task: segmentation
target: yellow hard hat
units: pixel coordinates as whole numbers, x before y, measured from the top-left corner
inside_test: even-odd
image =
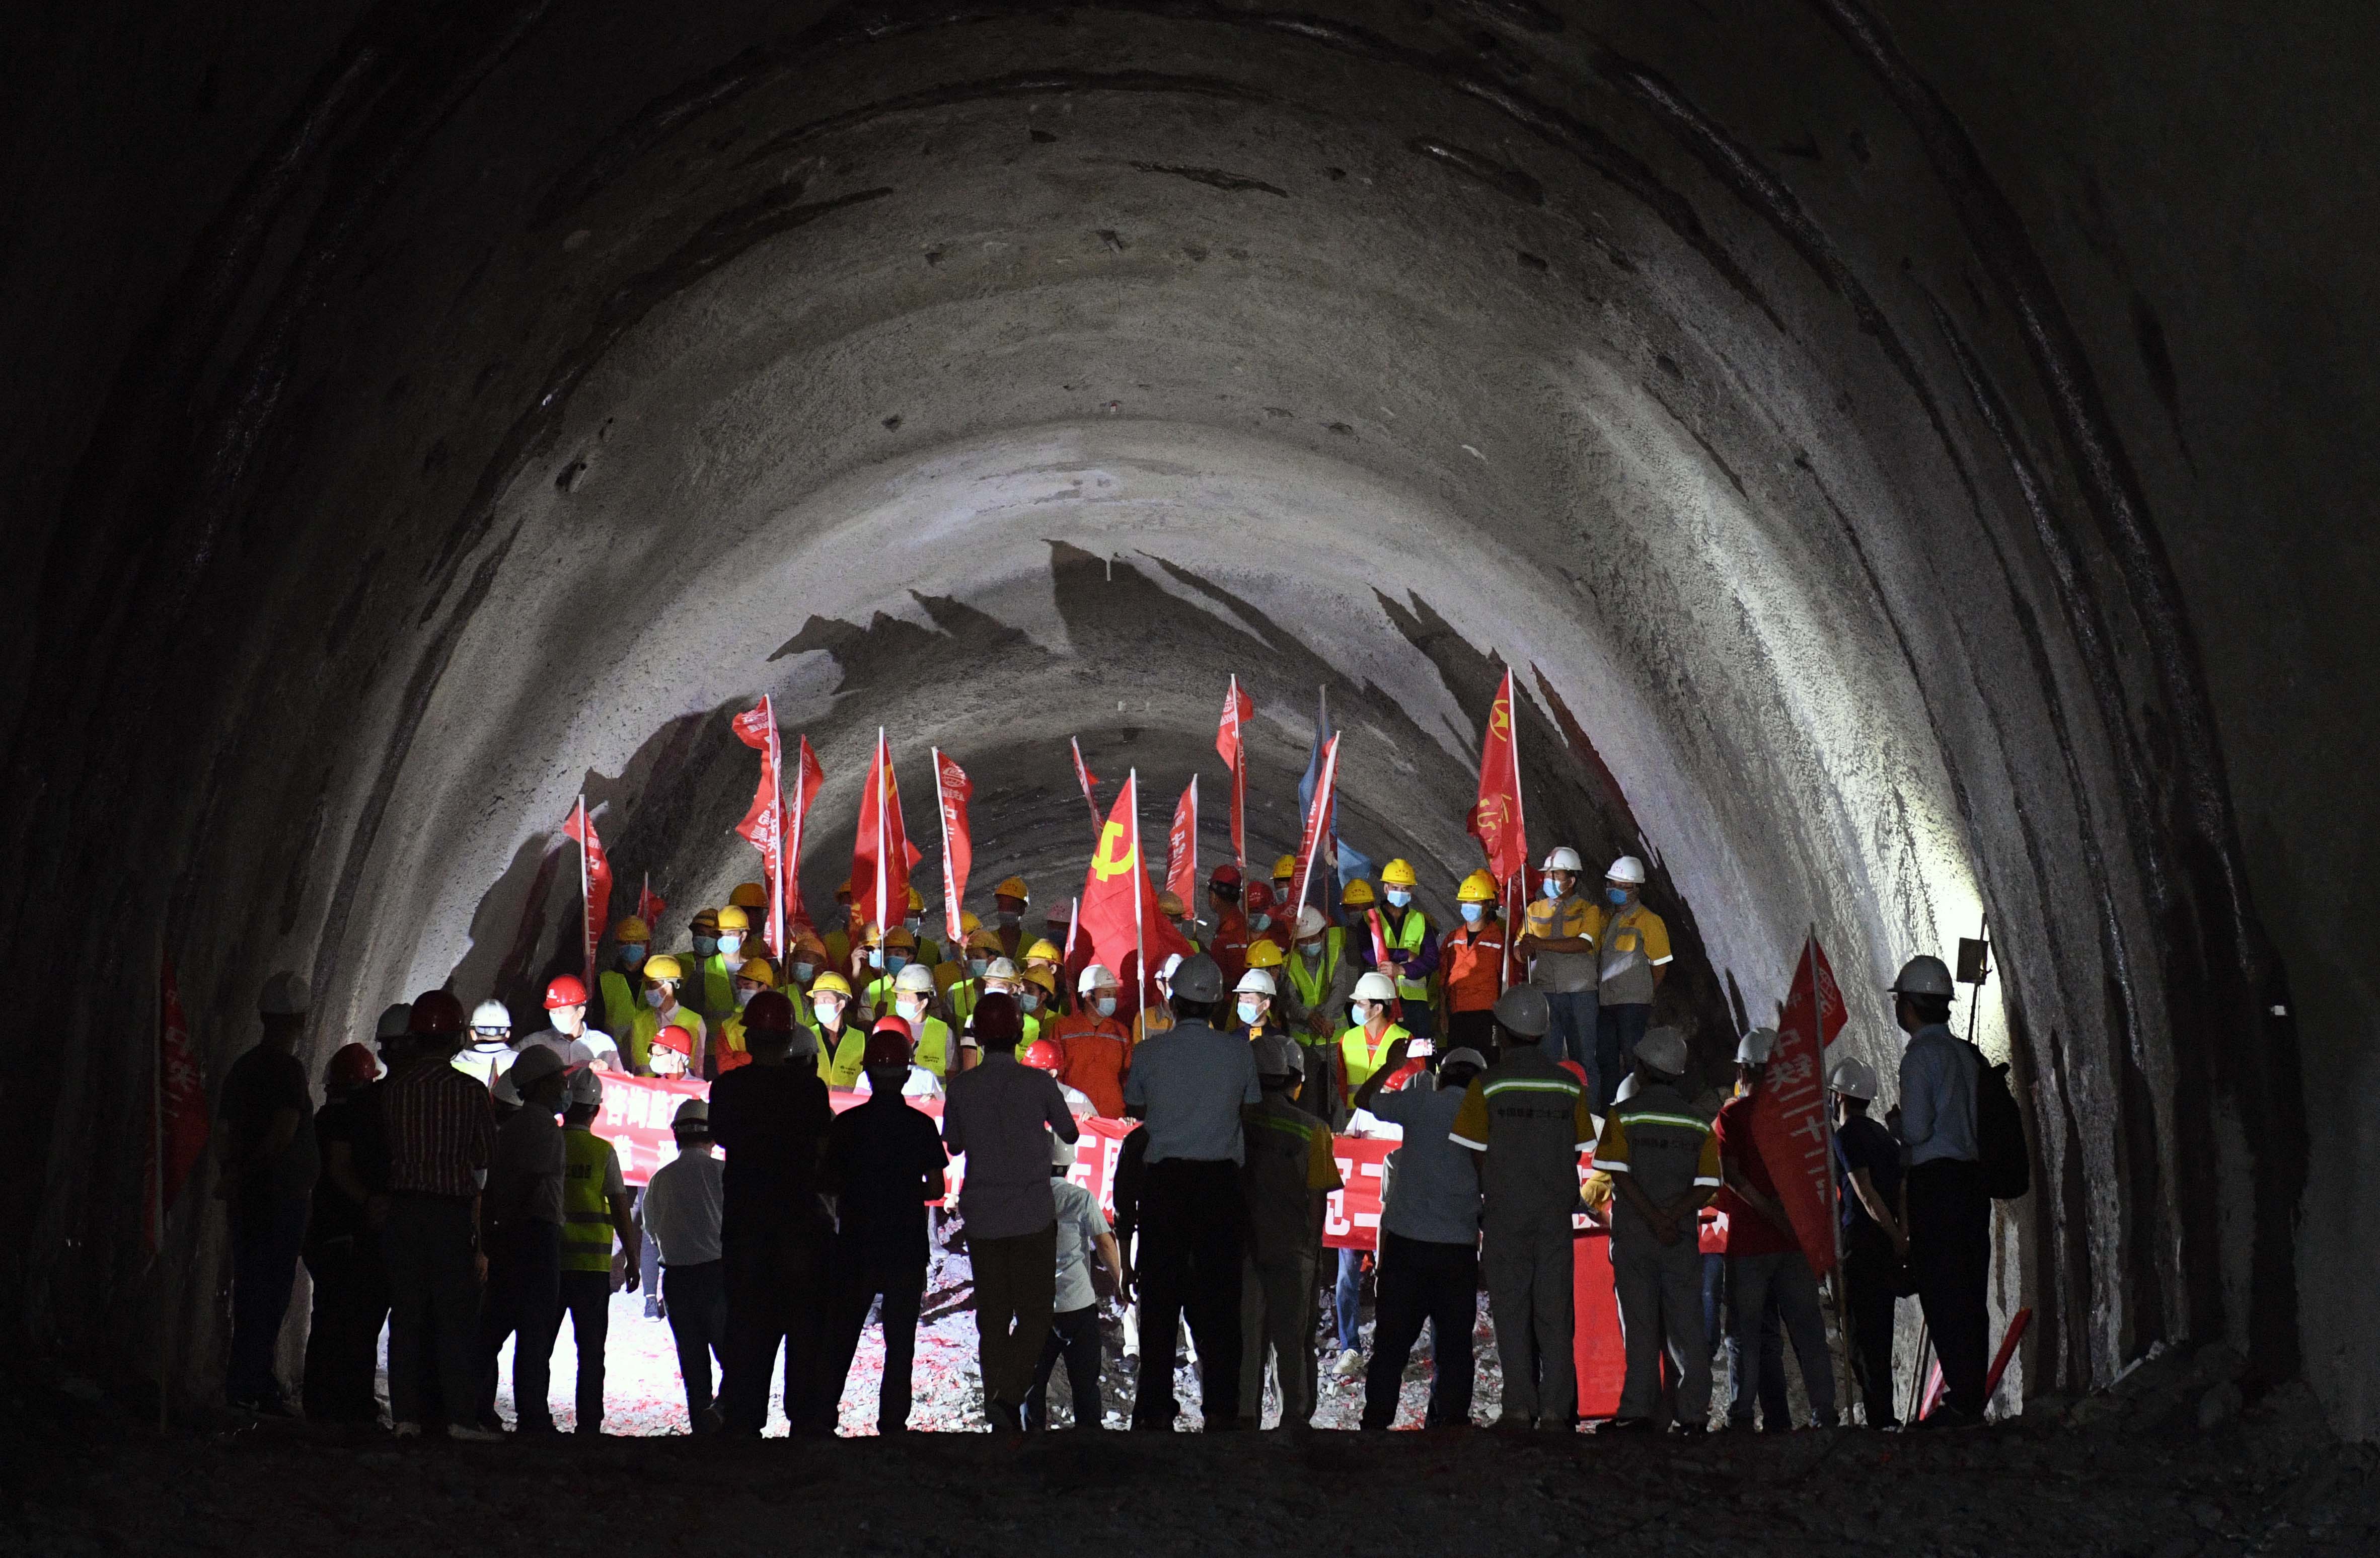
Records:
[[[1033,984],[1045,991],[1055,994],[1057,986],[1055,977],[1051,971],[1041,967],[1026,970],[1022,976],[1025,982]]]
[[[830,971],[819,974],[810,988],[810,993],[814,996],[821,992],[834,993],[848,997],[852,995],[851,985],[842,973]]]
[[[917,945],[917,937],[905,926],[896,925],[883,936],[883,944],[889,948],[902,948],[914,950]]]
[[[1282,950],[1278,943],[1269,938],[1259,938],[1250,943],[1245,965],[1251,969],[1268,969],[1281,966],[1284,960]]]
[[[1024,880],[1019,876],[1012,876],[996,885],[992,891],[996,897],[1002,896],[1014,898],[1022,901],[1029,902],[1029,892]]]
[[[747,882],[739,885],[733,889],[729,901],[732,906],[744,909],[766,909],[768,902],[767,890],[762,884],[756,882]]]
[[[1458,889],[1458,902],[1495,902],[1500,896],[1495,882],[1487,870],[1476,870],[1464,878]]]
[[[643,966],[643,975],[649,981],[681,982],[684,976],[678,959],[673,955],[663,954],[650,957]]]
[[[793,946],[795,950],[812,952],[822,959],[826,953],[826,948],[822,940],[814,932],[803,931],[794,937]]]
[[[708,931],[715,933],[718,924],[718,911],[710,908],[697,910],[689,923],[693,930],[698,933]]]
[[[921,912],[925,906],[925,900],[921,892],[916,886],[912,885],[907,888],[907,905],[910,910]]]
[[[982,950],[987,949],[996,952],[1003,946],[997,932],[978,928],[969,933],[965,938],[965,947],[969,950]]]
[[[971,912],[963,912],[960,918],[960,930],[963,937],[973,935],[981,929],[979,917]]]
[[[750,928],[749,918],[742,908],[730,906],[717,911],[716,924],[721,931],[747,932]]]
[[[613,935],[615,942],[626,944],[649,944],[650,937],[650,929],[641,918],[632,914],[625,917],[614,926]]]
[[[1359,878],[1346,885],[1342,897],[1342,905],[1347,907],[1370,907],[1376,903],[1376,896],[1369,880]]]
[[[769,960],[763,956],[747,959],[735,974],[736,979],[753,981],[765,988],[774,988],[777,983],[776,972]]]
[[[1296,868],[1296,857],[1293,854],[1283,854],[1273,864],[1271,875],[1274,879],[1281,879],[1293,876]]]
[[[1025,954],[1025,961],[1044,960],[1054,963],[1062,960],[1062,950],[1052,941],[1046,937],[1036,940]]]
[[[1158,904],[1160,912],[1169,916],[1184,915],[1186,912],[1185,907],[1178,895],[1171,891],[1165,891],[1159,896]]]
[[[1415,869],[1409,862],[1402,858],[1390,860],[1382,871],[1381,877],[1382,884],[1408,887],[1417,886],[1417,878]]]

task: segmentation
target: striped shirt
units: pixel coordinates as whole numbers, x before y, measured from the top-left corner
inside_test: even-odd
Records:
[[[440,1059],[419,1061],[386,1080],[381,1090],[390,1169],[388,1186],[393,1193],[466,1198],[479,1194],[492,1156],[496,1128],[489,1089]]]

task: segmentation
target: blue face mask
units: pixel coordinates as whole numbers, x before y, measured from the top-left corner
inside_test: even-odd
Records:
[[[1252,930],[1261,931],[1269,927],[1271,924],[1271,918],[1269,914],[1257,913],[1250,918],[1250,926]]]
[[[1400,888],[1391,888],[1386,893],[1387,900],[1391,906],[1401,908],[1410,905],[1412,895],[1409,891]]]
[[[1475,902],[1464,902],[1460,905],[1460,910],[1464,922],[1471,924],[1478,924],[1484,918],[1484,906]]]
[[[889,972],[897,973],[906,965],[909,960],[905,954],[896,951],[885,955],[882,960],[882,965]]]
[[[1549,900],[1559,900],[1562,895],[1562,889],[1556,881],[1548,877],[1542,885],[1543,896]]]
[[[1039,997],[1038,994],[1028,993],[1018,997],[1020,1009],[1028,1013],[1037,1009],[1039,1004]]]
[[[985,974],[989,967],[988,960],[980,959],[969,959],[968,967],[972,976],[979,978]]]
[[[805,984],[811,980],[816,971],[813,964],[807,962],[797,962],[793,967],[793,972],[796,981]]]
[[[737,934],[724,934],[718,939],[716,945],[718,952],[724,956],[731,956],[740,949],[743,938]]]
[[[1112,996],[1103,996],[1098,998],[1095,1004],[1099,1015],[1102,1017],[1110,1017],[1113,1015],[1118,1004],[1117,998]]]
[[[692,937],[693,948],[698,957],[706,958],[717,952],[720,939],[714,936],[708,936],[698,935]]]
[[[885,954],[881,948],[868,949],[868,962],[869,966],[880,970],[885,966]]]
[[[1253,1026],[1259,1021],[1260,1008],[1257,1001],[1243,999],[1236,1004],[1237,1014],[1241,1022]]]
[[[1629,895],[1625,888],[1615,887],[1606,888],[1606,898],[1613,906],[1623,906],[1627,903]]]
[[[632,970],[640,968],[647,957],[647,948],[641,944],[623,944],[617,948],[619,960],[623,967]]]

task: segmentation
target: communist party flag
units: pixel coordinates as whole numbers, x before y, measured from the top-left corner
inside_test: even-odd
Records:
[[[613,873],[608,857],[591,822],[582,795],[564,828],[565,836],[581,843],[585,979],[590,986],[594,984],[597,950],[608,924],[608,905],[613,884]]]
[[[1847,1022],[1848,1010],[1815,935],[1806,943],[1779,1022],[1778,1045],[1753,1102],[1753,1137],[1813,1271],[1822,1275],[1833,1267],[1837,1255],[1831,1131],[1824,1074],[1824,1049]]]
[[[962,903],[973,856],[967,810],[973,786],[962,767],[937,748],[932,751],[943,844],[945,930],[955,948],[962,939]]]
[[[1087,940],[1088,958],[1116,971],[1124,985],[1137,990],[1143,1005],[1151,997],[1154,984],[1148,973],[1174,953],[1187,958],[1193,950],[1159,910],[1155,891],[1144,867],[1136,810],[1136,771],[1127,781],[1105,823],[1076,907],[1075,937],[1078,960]]]
[[[1513,677],[1509,668],[1493,703],[1483,736],[1481,767],[1476,803],[1468,816],[1466,827],[1481,842],[1490,873],[1500,884],[1508,884],[1526,867],[1526,851],[1513,717]]]
[[[1252,699],[1237,685],[1235,673],[1231,679],[1216,743],[1218,752],[1231,771],[1230,831],[1234,865],[1245,876],[1246,865],[1245,820],[1246,794],[1246,757],[1243,735],[1245,723],[1254,716]],[[1185,898],[1185,905],[1196,900]]]
[[[160,1044],[154,1086],[150,1214],[147,1232],[152,1252],[163,1245],[165,1218],[207,1145],[210,1134],[210,1116],[203,1075],[190,1035],[172,962],[168,959],[161,964],[161,1014]]]
[[[784,852],[786,816],[782,786],[783,746],[771,695],[764,694],[759,705],[733,719],[732,728],[740,741],[761,753],[762,761],[755,794],[746,815],[735,829],[760,852],[770,903],[766,939],[771,957],[782,956],[785,916],[783,883],[786,874]]]
[[[1175,895],[1186,909],[1197,902],[1197,847],[1198,795],[1197,777],[1194,774],[1177,803],[1170,831],[1166,890]]]
[[[851,880],[854,891],[853,907],[863,925],[898,924],[906,913],[910,869],[922,860],[922,854],[908,844],[901,811],[899,794],[883,729],[880,728],[879,739],[862,796]]]

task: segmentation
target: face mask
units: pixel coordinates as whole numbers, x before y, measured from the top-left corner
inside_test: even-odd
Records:
[[[890,972],[896,973],[908,964],[910,960],[906,954],[895,951],[886,954],[882,960],[882,966]]]
[[[706,958],[717,951],[719,945],[719,939],[716,936],[709,936],[698,935],[692,937],[693,948],[698,956]]]
[[[1022,1010],[1028,1013],[1038,1009],[1040,998],[1038,994],[1026,994],[1019,997],[1019,1006]]]
[[[758,992],[754,989],[739,987],[735,992],[736,1004],[739,1009],[747,1006]]]
[[[740,948],[743,939],[741,936],[734,933],[721,935],[716,943],[717,951],[722,956],[733,956]]]
[[[1465,923],[1477,924],[1484,918],[1484,906],[1477,903],[1466,902],[1460,905],[1461,913]]]
[[[1358,1025],[1367,1024],[1375,1009],[1372,1003],[1357,1001],[1351,1003],[1350,1009],[1352,1019]]]
[[[885,954],[881,948],[868,949],[868,962],[870,967],[880,969],[885,966]]]
[[[905,920],[904,924],[913,936],[921,934],[924,923],[922,917],[917,916],[911,916]]]
[[[986,959],[970,959],[967,965],[971,976],[980,978],[986,973],[989,964]]]
[[[1559,900],[1563,894],[1559,883],[1549,877],[1543,882],[1543,896],[1549,900]]]
[[[1269,914],[1259,913],[1251,917],[1250,925],[1253,930],[1259,931],[1267,929],[1271,924],[1271,918]]]
[[[996,923],[1003,928],[1014,928],[1021,924],[1021,914],[1015,912],[1004,911],[997,911],[993,916]]]
[[[1299,954],[1309,960],[1318,959],[1321,955],[1323,944],[1319,939],[1298,943],[1297,949]]]
[[[1102,996],[1096,999],[1095,1006],[1098,1013],[1101,1018],[1113,1016],[1118,1004],[1117,998],[1112,996]]]
[[[1624,906],[1628,900],[1628,891],[1622,888],[1614,887],[1606,888],[1606,896],[1609,901],[1615,906]]]
[[[913,1025],[923,1019],[926,1004],[920,999],[904,999],[896,1000],[896,1013]]]
[[[1236,1007],[1237,1015],[1242,1023],[1253,1026],[1258,1021],[1261,1009],[1257,1001],[1244,999],[1237,1002]]]
[[[624,968],[633,971],[641,967],[647,957],[647,948],[641,944],[623,944],[618,948],[618,960]]]
[[[814,976],[816,971],[814,963],[805,962],[796,962],[793,968],[795,977],[798,982],[807,983]]]
[[[658,1009],[664,1006],[665,991],[660,987],[645,990],[644,996],[646,1004],[650,1008]]]
[[[1387,900],[1391,906],[1401,908],[1410,904],[1412,898],[1411,892],[1400,888],[1391,888],[1386,893]]]
[[[821,1027],[833,1027],[841,1009],[842,1004],[839,1000],[830,997],[817,1000],[812,1003],[813,1012]]]

